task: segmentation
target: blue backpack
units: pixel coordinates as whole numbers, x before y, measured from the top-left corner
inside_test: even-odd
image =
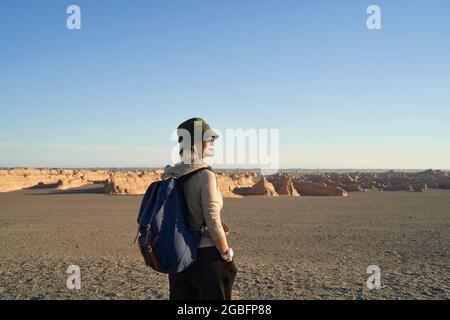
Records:
[[[173,274],[183,271],[197,260],[197,251],[203,230],[196,231],[192,231],[188,229],[187,215],[189,211],[186,204],[183,191],[183,183],[193,175],[198,172],[205,169],[212,171],[210,166],[200,168],[178,178],[170,178],[163,180],[153,182],[148,188],[144,195],[141,203],[137,220],[139,229],[135,239],[138,240],[138,244],[146,264],[154,270],[162,273]],[[206,225],[204,221],[202,228]]]

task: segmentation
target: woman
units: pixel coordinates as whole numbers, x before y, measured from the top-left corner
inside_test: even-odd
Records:
[[[221,221],[220,211],[223,205],[223,201],[215,173],[209,170],[200,170],[183,183],[183,187],[186,203],[190,213],[187,218],[190,230],[201,230],[205,224],[197,253],[197,260],[187,269],[177,274],[169,275],[170,300],[191,300],[200,299],[231,300],[232,288],[237,271],[233,258],[233,250],[229,247],[226,236],[229,231],[229,227]],[[202,118],[192,118],[182,123],[178,128],[181,161],[173,166],[166,166],[162,179],[173,177],[178,178],[196,169],[209,166],[205,161],[206,157],[214,156],[214,141],[218,136]]]

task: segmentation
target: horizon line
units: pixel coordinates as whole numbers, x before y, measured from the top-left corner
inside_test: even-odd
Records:
[[[396,168],[392,167],[386,168],[362,168],[352,167],[344,168],[328,167],[313,168],[291,167],[285,167],[283,168],[278,168],[278,170],[303,170],[307,171],[318,170],[330,170],[343,171],[354,170],[361,171],[365,170],[370,171],[376,170],[378,171],[382,170],[391,171],[389,170],[398,171],[425,171],[429,170],[438,171],[450,171],[450,169],[438,168],[426,167],[428,168]],[[0,166],[0,170],[11,169],[164,169],[166,166],[82,166],[78,167],[66,166],[57,167],[47,166],[24,166],[4,167]],[[233,167],[231,168],[215,167],[216,170],[240,170],[255,171],[265,169],[267,170],[267,168],[256,168],[258,167],[251,168]]]

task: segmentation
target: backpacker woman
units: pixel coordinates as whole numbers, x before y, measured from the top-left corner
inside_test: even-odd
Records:
[[[201,238],[197,253],[197,260],[187,269],[181,272],[169,275],[170,300],[195,300],[199,299],[230,300],[232,296],[232,288],[237,271],[233,258],[233,250],[229,247],[226,236],[229,231],[229,227],[221,221],[220,212],[224,204],[215,173],[209,170],[200,170],[183,183],[183,187],[186,203],[190,213],[187,218],[190,230],[201,230],[202,226],[206,225]],[[177,130],[180,146],[181,161],[173,166],[166,166],[162,179],[166,179],[170,177],[178,178],[201,167],[209,167],[204,158],[214,156],[214,141],[219,136],[202,118],[192,118],[180,124]]]

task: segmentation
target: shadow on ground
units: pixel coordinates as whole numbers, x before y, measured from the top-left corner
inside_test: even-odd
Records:
[[[100,184],[88,185],[77,188],[73,188],[64,190],[53,189],[57,186],[54,184],[41,184],[25,189],[28,190],[37,190],[35,189],[44,190],[50,191],[45,193],[40,192],[32,193],[26,193],[23,195],[31,195],[35,196],[44,195],[56,195],[79,194],[104,194],[104,185]]]

